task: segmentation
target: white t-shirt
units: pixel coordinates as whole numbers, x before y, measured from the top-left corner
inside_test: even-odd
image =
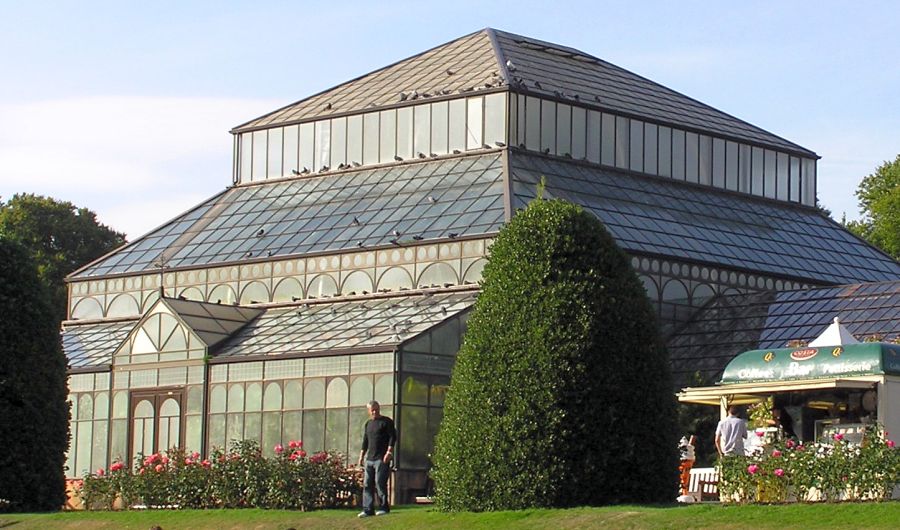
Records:
[[[733,416],[729,416],[719,422],[716,429],[716,436],[719,437],[721,450],[726,455],[744,455],[744,440],[747,436],[746,420]]]

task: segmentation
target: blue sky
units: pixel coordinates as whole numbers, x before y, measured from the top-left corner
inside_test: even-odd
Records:
[[[316,2],[17,2],[0,0],[0,188],[3,199],[17,192],[35,192],[67,200],[96,211],[101,221],[135,238],[230,184],[232,144],[228,129],[261,114],[442,43],[488,26],[578,48],[649,78],[802,145],[819,153],[819,199],[839,217],[857,217],[855,186],[879,164],[900,152],[900,4],[893,2],[502,2]]]

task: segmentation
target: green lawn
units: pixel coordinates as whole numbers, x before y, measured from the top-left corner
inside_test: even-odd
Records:
[[[754,530],[796,528],[895,528],[900,526],[900,502],[875,503],[818,504],[773,506],[722,506],[713,504],[663,507],[629,506],[559,510],[531,510],[512,512],[444,514],[427,507],[398,507],[389,516],[356,519],[356,511],[331,510],[308,513],[249,509],[239,510],[120,512],[70,512],[50,514],[0,514],[0,529],[20,530],[31,529],[135,529],[146,530],[156,525],[165,530],[188,529],[192,530],[322,528],[334,529],[379,528],[404,528],[468,529],[481,528],[544,529],[604,528],[625,529],[675,529],[706,528],[727,529],[750,528]]]

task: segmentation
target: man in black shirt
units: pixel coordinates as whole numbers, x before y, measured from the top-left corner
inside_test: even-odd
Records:
[[[367,404],[368,413],[370,418],[365,425],[361,451],[359,458],[359,466],[365,465],[365,478],[363,494],[363,511],[357,516],[364,517],[375,515],[386,515],[390,510],[389,500],[387,492],[387,483],[390,470],[390,463],[396,442],[396,432],[393,420],[380,414],[380,406],[378,402],[373,400]],[[378,510],[374,511],[375,493],[381,501]]]

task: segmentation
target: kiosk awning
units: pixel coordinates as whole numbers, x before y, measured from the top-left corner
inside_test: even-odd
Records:
[[[836,379],[813,379],[743,383],[719,385],[707,387],[686,388],[677,395],[679,401],[685,403],[712,405],[721,405],[723,397],[728,404],[747,404],[756,402],[770,394],[795,391],[837,389],[870,389],[884,378],[880,376],[867,376],[854,378]]]

